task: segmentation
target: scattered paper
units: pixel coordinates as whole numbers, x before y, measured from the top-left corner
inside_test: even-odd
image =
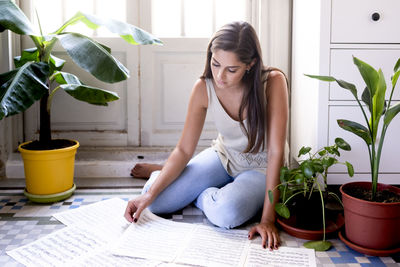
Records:
[[[147,210],[144,210],[141,215],[137,223],[133,223],[124,233],[113,250],[113,253],[117,255],[139,257],[170,262],[174,261],[178,254],[184,247],[195,226],[187,223],[179,223],[164,219],[153,214]]]
[[[57,219],[68,226],[31,243],[7,252],[12,257],[19,262],[27,266],[142,266],[185,266],[189,265],[204,266],[249,266],[253,267],[264,266],[316,266],[315,253],[313,249],[281,247],[277,250],[271,251],[262,248],[257,241],[250,242],[247,237],[247,230],[227,230],[209,226],[176,222],[159,217],[147,210],[143,211],[138,223],[128,223],[123,216],[127,202],[117,198],[102,201],[76,209],[63,212],[53,215]]]
[[[262,248],[259,244],[251,244],[249,252],[247,256],[247,261],[245,266],[254,267],[276,266],[277,267],[291,267],[289,266],[298,267],[315,267],[316,265],[315,253],[313,249],[285,247],[281,247],[277,250],[270,251],[270,250]]]
[[[119,198],[114,198],[101,201],[75,209],[65,211],[52,215],[62,223],[68,226],[75,225],[82,227],[92,227],[96,225],[103,224],[129,224],[124,217],[124,213],[127,205],[127,202]]]

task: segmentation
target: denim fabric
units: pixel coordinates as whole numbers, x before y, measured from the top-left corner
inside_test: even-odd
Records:
[[[193,202],[196,206],[202,210],[209,221],[217,226],[225,228],[234,228],[244,223],[253,217],[263,206],[265,194],[265,175],[260,172],[252,170],[243,172],[235,177],[231,177],[226,171],[221,163],[217,153],[212,148],[208,148],[191,159],[179,177],[162,192],[159,195],[148,208],[155,214],[161,214],[172,213],[183,208]],[[160,172],[155,170],[145,185],[142,192],[146,193],[157,178]]]

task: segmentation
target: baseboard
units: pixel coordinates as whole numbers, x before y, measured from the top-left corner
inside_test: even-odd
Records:
[[[163,164],[168,157],[172,149],[173,148],[164,148],[158,147],[156,148],[139,148],[135,149],[115,148],[79,148],[76,156],[74,174],[75,177],[89,177],[93,178],[100,177],[128,177],[132,168],[136,163],[145,162],[159,164]],[[20,153],[12,153],[5,165],[5,178],[24,178],[24,171],[23,162]]]

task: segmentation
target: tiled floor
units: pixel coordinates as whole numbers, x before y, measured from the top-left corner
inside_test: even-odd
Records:
[[[23,185],[23,181],[18,180],[10,181],[0,180],[0,266],[20,266],[20,264],[7,255],[5,251],[10,250],[33,241],[50,233],[66,227],[53,218],[52,214],[65,210],[78,208],[81,206],[86,205],[109,198],[116,197],[127,200],[140,193],[144,180],[128,178],[98,179],[89,178],[87,179],[76,179],[76,183],[78,187],[76,191],[69,199],[53,204],[38,204],[32,203],[26,199],[22,192]],[[334,246],[328,252],[316,252],[317,265],[325,267],[328,266],[400,266],[400,264],[395,262],[395,258],[389,257],[373,257],[364,255],[354,251],[346,246],[338,239],[330,239]],[[209,223],[200,210],[192,206],[186,208],[167,217],[175,221],[208,224]],[[281,231],[281,237],[284,246],[296,247],[300,247],[305,240],[295,238]],[[251,225],[247,225],[242,228],[248,229]]]

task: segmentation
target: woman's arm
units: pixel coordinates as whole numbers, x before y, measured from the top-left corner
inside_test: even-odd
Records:
[[[268,190],[272,190],[279,184],[280,168],[283,166],[286,141],[286,136],[289,110],[288,105],[288,90],[285,76],[280,71],[272,71],[269,75],[266,92],[267,100],[267,145],[268,161],[266,179],[266,192],[261,220],[260,224],[253,228],[249,234],[249,238],[252,238],[257,231],[262,237],[262,244],[265,248],[268,240],[268,246],[270,249],[277,248],[280,242],[279,235],[275,225],[276,214],[275,213],[274,206],[279,197],[279,192],[276,190],[273,191],[274,195],[274,203],[270,203],[268,196]]]
[[[156,181],[144,195],[130,201],[129,202],[125,212],[125,218],[130,222],[134,221],[136,222],[143,210],[154,201],[159,194],[179,176],[191,158],[195,150],[202,131],[207,111],[208,99],[206,85],[204,80],[199,79],[195,84],[190,97],[187,114],[185,121],[184,128],[180,138],[175,148],[171,153]]]

